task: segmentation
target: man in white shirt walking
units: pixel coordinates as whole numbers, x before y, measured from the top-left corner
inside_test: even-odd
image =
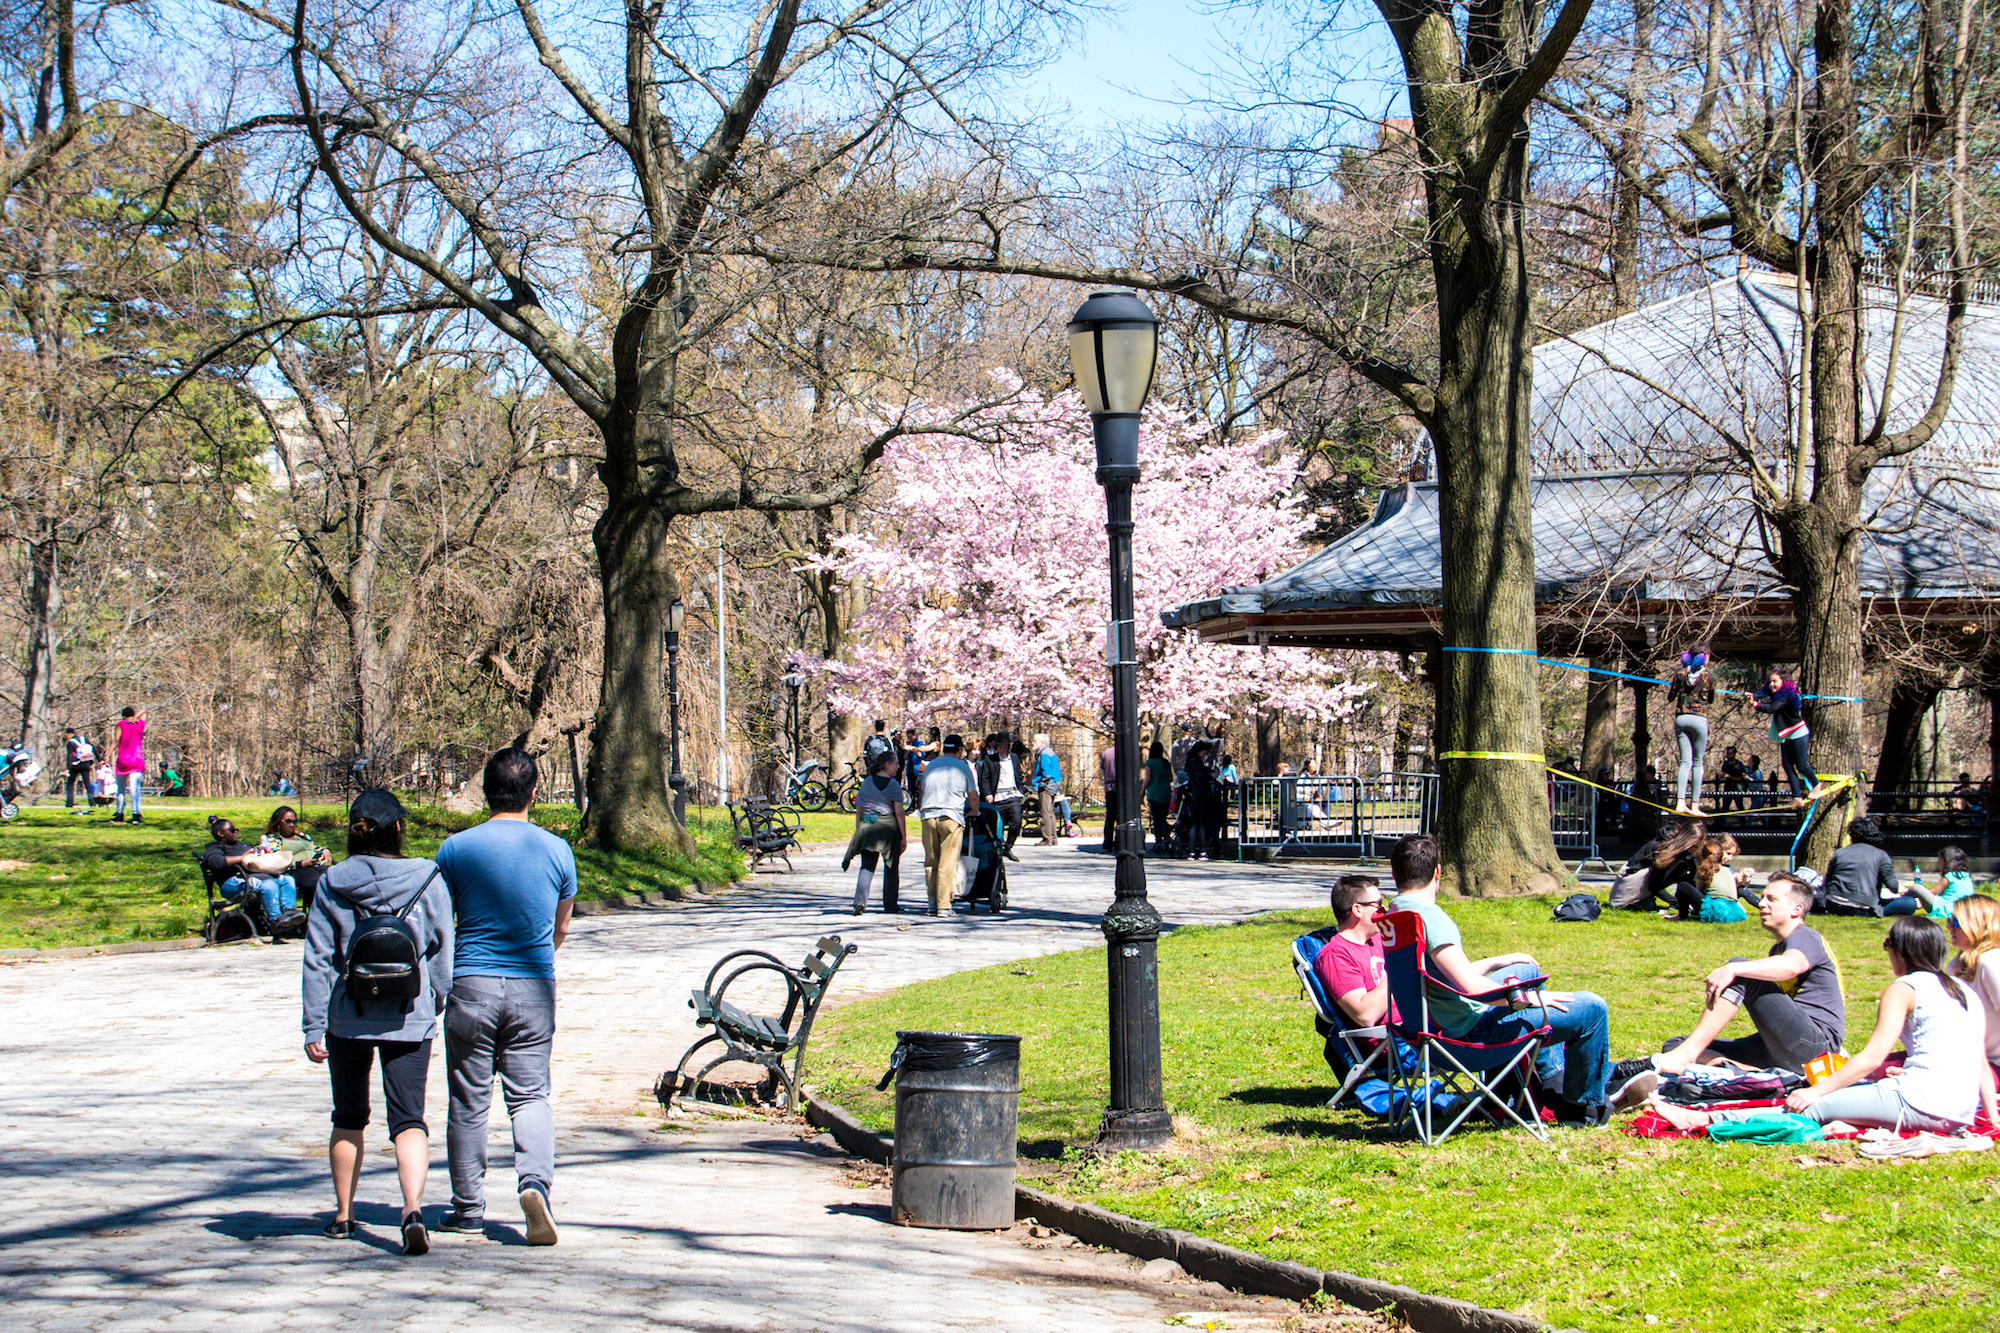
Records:
[[[962,737],[954,733],[943,738],[941,755],[925,767],[922,782],[921,820],[926,883],[930,898],[930,914],[937,917],[958,893],[960,851],[965,829],[980,800],[976,775],[961,757]]]

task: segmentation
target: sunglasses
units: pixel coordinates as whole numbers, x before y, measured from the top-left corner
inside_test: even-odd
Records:
[[[1354,906],[1358,908],[1363,907],[1380,908],[1383,904],[1384,900],[1380,897],[1370,900],[1356,900]]]

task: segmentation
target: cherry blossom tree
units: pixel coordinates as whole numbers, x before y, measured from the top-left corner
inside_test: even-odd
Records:
[[[836,705],[864,715],[896,716],[911,702],[948,717],[1033,716],[1098,721],[1111,703],[1103,646],[1109,609],[1108,553],[1088,413],[1074,393],[1048,398],[1023,390],[1003,406],[969,415],[938,412],[951,429],[903,436],[884,452],[891,483],[873,526],[845,540],[826,566],[869,590],[846,660],[820,662]],[[1295,468],[1273,432],[1217,440],[1213,426],[1161,408],[1148,413],[1141,432],[1142,481],[1135,492],[1134,568],[1142,714],[1155,721],[1223,715],[1255,703],[1317,720],[1345,715],[1368,689],[1310,649],[1245,649],[1208,643],[1159,623],[1161,609],[1266,577],[1302,558],[1305,519],[1294,496]]]

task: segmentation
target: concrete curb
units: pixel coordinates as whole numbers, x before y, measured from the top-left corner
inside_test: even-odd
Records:
[[[0,960],[60,959],[107,955],[159,953],[201,948],[207,942],[198,936],[189,939],[162,941],[141,941],[48,949],[18,948],[0,949]]]
[[[716,895],[735,887],[732,883],[703,883],[682,887],[672,887],[662,890],[609,896],[592,899],[577,898],[572,909],[575,916],[588,916],[606,914],[620,910],[663,906],[670,902],[696,902],[709,901]]]
[[[1035,1220],[1097,1246],[1113,1249],[1147,1260],[1168,1258],[1190,1274],[1246,1293],[1306,1301],[1320,1292],[1352,1308],[1392,1314],[1418,1333],[1546,1333],[1546,1326],[1530,1318],[1347,1273],[1318,1270],[1296,1262],[1279,1261],[1180,1231],[1164,1229],[1092,1205],[1064,1199],[1024,1185],[1016,1185],[1016,1216]],[[805,1111],[808,1122],[828,1133],[846,1151],[884,1165],[892,1161],[893,1139],[865,1128],[840,1106],[810,1097]]]

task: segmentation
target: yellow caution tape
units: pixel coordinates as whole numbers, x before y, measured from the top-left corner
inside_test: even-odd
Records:
[[[1441,757],[1445,759],[1482,759],[1530,762],[1540,764],[1545,764],[1545,755],[1513,752],[1481,752],[1443,752]]]

